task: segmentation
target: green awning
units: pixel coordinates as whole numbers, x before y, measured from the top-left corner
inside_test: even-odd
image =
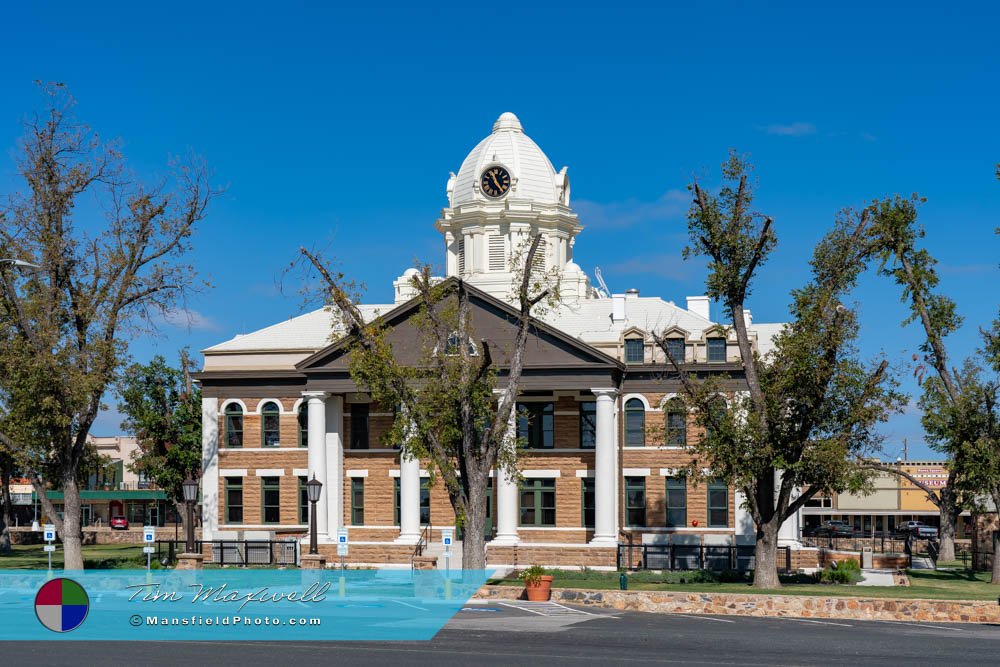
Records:
[[[123,490],[119,491],[103,490],[85,490],[80,492],[81,500],[85,501],[104,500],[136,501],[137,500],[165,500],[168,498],[163,490]],[[63,491],[47,491],[48,498],[52,500],[63,500]],[[37,499],[37,494],[33,493],[33,500]]]

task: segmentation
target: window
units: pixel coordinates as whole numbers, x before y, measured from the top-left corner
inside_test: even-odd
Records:
[[[430,523],[430,493],[429,480],[422,477],[420,487],[420,524],[425,525]],[[397,476],[394,480],[394,525],[400,526],[400,480]]]
[[[261,441],[263,447],[278,447],[280,440],[280,410],[277,404],[273,402],[268,402],[261,408],[261,424],[262,434]]]
[[[520,493],[520,526],[555,526],[555,479],[527,479],[522,482]]]
[[[351,524],[357,526],[364,526],[364,478],[351,478]]]
[[[243,411],[240,405],[232,403],[225,408],[225,417],[226,447],[238,448],[243,446]]]
[[[665,418],[666,435],[665,444],[669,446],[686,446],[687,442],[686,428],[687,416],[686,409],[681,399],[673,398],[666,403]]]
[[[718,481],[714,481],[708,484],[708,527],[728,527],[728,485],[723,482]]]
[[[625,339],[625,361],[628,363],[642,363],[644,360],[644,343],[643,339]]]
[[[351,406],[351,449],[369,449],[369,404],[365,403],[353,403]]]
[[[554,415],[552,403],[518,403],[517,423],[518,427],[518,437],[522,439],[526,448],[554,448]]]
[[[298,516],[300,524],[309,524],[309,507],[308,492],[306,484],[308,480],[306,476],[298,476]]]
[[[460,354],[460,349],[459,347],[461,338],[458,332],[455,331],[450,333],[446,342],[445,350],[445,354],[449,356],[456,356]],[[473,340],[469,337],[466,342],[467,352],[468,356],[478,356],[478,350]]]
[[[638,527],[642,527],[646,525],[646,502],[645,477],[625,477],[626,495],[626,521],[628,526]]]
[[[682,338],[670,338],[666,340],[666,349],[670,357],[679,364],[685,362],[686,358],[686,349],[685,340]]]
[[[580,448],[594,448],[596,444],[596,401],[587,401],[579,403],[579,416]]]
[[[582,478],[582,525],[585,527],[593,528],[595,524],[595,481],[593,477]]]
[[[683,527],[687,524],[686,513],[686,479],[682,477],[667,477],[666,482],[666,526],[671,527]]]
[[[243,498],[242,477],[225,477],[225,522],[238,524],[243,522]]]
[[[726,338],[709,338],[707,341],[707,358],[708,362],[726,362]]]
[[[298,431],[298,447],[308,447],[308,409],[306,401],[303,401],[299,408],[297,417]]]
[[[262,477],[262,523],[280,523],[280,477]]]
[[[634,398],[627,401],[625,405],[625,442],[626,446],[645,446],[645,407],[642,401],[637,398]]]
[[[724,422],[727,411],[727,406],[726,402],[723,398],[719,397],[712,401],[709,408],[711,413],[706,421],[705,428],[706,437],[710,437],[715,431],[716,426],[721,426]]]

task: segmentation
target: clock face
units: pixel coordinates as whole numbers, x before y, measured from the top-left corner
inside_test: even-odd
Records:
[[[511,179],[507,170],[501,166],[491,166],[484,171],[481,177],[481,187],[483,191],[488,197],[495,198],[501,197],[509,191],[511,183]]]

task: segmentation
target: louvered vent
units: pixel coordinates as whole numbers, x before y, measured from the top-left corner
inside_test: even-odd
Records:
[[[489,238],[489,267],[490,271],[503,271],[506,269],[505,262],[505,244],[504,237],[499,235],[491,235]]]
[[[458,240],[458,269],[459,275],[464,275],[466,266],[465,257],[465,243],[464,238]]]

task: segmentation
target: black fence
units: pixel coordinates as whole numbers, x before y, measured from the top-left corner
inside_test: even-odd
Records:
[[[299,562],[299,541],[294,539],[286,540],[224,540],[196,541],[196,552],[205,554],[205,564],[246,566],[265,565],[279,565],[296,566]],[[156,558],[162,562],[170,562],[176,559],[176,555],[185,551],[186,541],[156,541]]]
[[[836,536],[802,536],[801,543],[805,546],[831,549],[841,551],[861,551],[866,548],[871,548],[874,553],[907,554],[929,554],[936,558],[938,540],[912,537],[910,538],[887,535],[868,535]]]
[[[751,545],[666,545],[644,544],[637,545],[619,544],[617,552],[617,568],[632,570],[640,569],[657,570],[700,570],[723,571],[728,570],[744,572],[755,569],[755,547]],[[792,570],[790,547],[777,547],[778,570],[786,573]]]

